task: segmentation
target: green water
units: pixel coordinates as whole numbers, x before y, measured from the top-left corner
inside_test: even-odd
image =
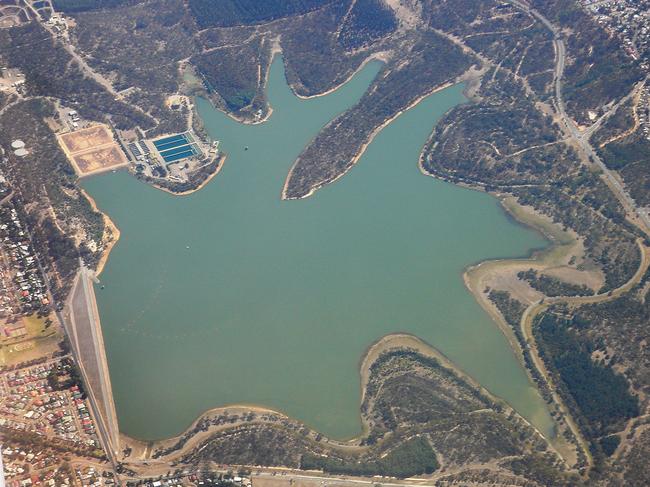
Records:
[[[100,279],[106,289],[96,289],[121,430],[138,438],[155,439],[177,434],[206,409],[231,403],[257,403],[281,410],[336,438],[348,437],[360,433],[358,365],[366,347],[385,334],[400,331],[411,332],[434,345],[492,391],[499,395],[548,433],[551,424],[543,403],[527,379],[503,336],[462,285],[463,267],[487,258],[524,255],[545,243],[539,235],[511,222],[492,197],[421,176],[417,166],[419,152],[438,117],[464,99],[459,85],[429,97],[380,132],[356,167],[343,178],[306,200],[282,201],[280,196],[285,176],[297,154],[328,120],[356,102],[380,68],[374,63],[331,96],[299,101],[287,88],[280,61],[275,61],[270,73],[269,98],[275,112],[264,125],[241,126],[199,99],[199,109],[209,131],[229,155],[221,174],[202,190],[187,197],[175,197],[141,183],[125,172],[98,176],[83,182],[102,210],[107,211],[123,233]]]

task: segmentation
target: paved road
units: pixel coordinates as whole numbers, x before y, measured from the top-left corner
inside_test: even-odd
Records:
[[[78,64],[83,73],[90,78],[91,78],[101,85],[112,95],[117,99],[122,98],[115,90],[111,82],[91,68],[86,62],[75,50],[71,43],[67,42],[63,42],[61,43],[66,50],[74,59]],[[39,20],[41,24],[51,35],[53,39],[57,39],[57,33],[49,25],[42,21],[43,20],[34,7],[29,2],[25,2],[32,12],[35,19]]]
[[[608,169],[590,144],[589,137],[597,130],[604,119],[625,100],[621,100],[614,107],[591,127],[582,133],[571,118],[567,115],[562,94],[563,76],[566,58],[566,46],[559,29],[540,13],[536,10],[518,0],[510,0],[510,3],[525,11],[540,21],[553,35],[553,40],[556,54],[554,87],[555,95],[554,105],[570,139],[573,139],[590,161],[602,170],[604,179],[633,221],[646,235],[650,235],[650,219],[645,213],[641,212],[614,173]],[[552,386],[552,382],[542,360],[538,356],[532,331],[532,324],[536,316],[547,307],[549,303],[537,303],[527,309],[522,317],[521,326],[525,340],[531,343],[531,353],[535,365],[550,386],[556,403],[564,410],[567,423],[580,444],[590,464],[592,461],[588,446],[579,429],[568,412],[565,405]],[[646,257],[642,247],[642,260],[640,270],[646,263]]]
[[[119,448],[119,432],[108,373],[103,342],[99,323],[95,322],[96,312],[95,306],[89,293],[90,281],[95,275],[82,264],[69,295],[66,305],[67,322],[60,312],[57,312],[62,323],[67,323],[70,328],[65,330],[72,345],[72,351],[86,383],[88,396],[98,437],[115,473],[118,462],[117,455]],[[83,352],[89,355],[91,351],[85,348],[91,347],[94,353],[85,360],[80,355],[80,346],[84,347]],[[89,377],[88,372],[93,372],[94,381]],[[86,323],[76,323],[78,318]],[[119,475],[115,480],[119,483]],[[78,291],[82,294],[77,296]]]
[[[607,293],[588,296],[562,297],[551,298],[540,301],[527,308],[522,316],[520,326],[525,342],[532,344],[529,349],[534,365],[547,380],[555,400],[560,406],[567,422],[574,433],[579,430],[570,413],[557,392],[557,388],[553,387],[549,372],[546,368],[545,363],[538,352],[533,332],[534,319],[551,306],[558,303],[566,303],[570,305],[576,305],[606,302],[615,300],[639,283],[650,265],[650,254],[640,238],[637,242],[641,255],[641,259],[639,267],[632,278],[620,287]],[[581,435],[576,435],[589,459],[591,458],[587,443]]]
[[[269,471],[259,471],[251,475],[254,485],[255,483],[255,478],[287,478],[288,484],[290,479],[298,479],[316,481],[324,485],[333,484],[338,486],[345,485],[352,485],[356,486],[363,485],[369,485],[371,486],[378,485],[389,487],[406,487],[411,486],[424,487],[433,486],[434,482],[428,479],[406,479],[399,483],[392,479],[387,479],[380,477],[369,479],[352,478],[329,476],[327,474],[317,475],[309,475],[309,472],[299,473],[285,470],[281,472]]]
[[[555,80],[555,106],[568,134],[573,138],[586,156],[602,171],[605,181],[636,224],[646,235],[650,235],[650,217],[638,208],[635,202],[623,186],[616,174],[607,167],[590,144],[589,139],[593,132],[598,129],[603,119],[623,102],[627,97],[620,101],[605,115],[597,122],[585,131],[581,132],[571,118],[567,115],[562,95],[563,75],[566,57],[566,46],[559,29],[552,24],[549,20],[536,10],[518,0],[510,0],[510,3],[525,11],[540,21],[553,34],[556,53]]]

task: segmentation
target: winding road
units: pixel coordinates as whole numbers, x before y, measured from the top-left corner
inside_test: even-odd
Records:
[[[607,167],[590,144],[589,139],[602,123],[617,107],[631,96],[637,88],[613,106],[597,121],[584,131],[580,131],[575,123],[567,114],[562,96],[563,79],[566,57],[566,46],[559,28],[555,26],[537,10],[518,0],[510,0],[509,3],[528,13],[540,21],[553,35],[553,41],[555,50],[554,97],[553,103],[564,127],[568,140],[573,140],[589,161],[602,171],[603,179],[625,209],[628,219],[646,235],[650,236],[650,217],[639,209],[615,173]],[[616,299],[639,282],[648,268],[650,261],[648,249],[640,238],[637,242],[641,255],[640,264],[636,273],[628,282],[610,293],[590,296],[566,297],[558,297],[539,301],[528,307],[521,318],[520,327],[525,340],[528,344],[533,363],[548,385],[552,393],[553,399],[563,413],[568,426],[576,438],[587,459],[590,467],[593,463],[588,444],[557,391],[544,362],[540,357],[533,333],[533,326],[538,316],[553,304],[565,303],[571,306],[590,303],[604,302]]]
[[[589,137],[599,128],[601,124],[617,107],[631,96],[632,92],[615,104],[610,110],[591,126],[582,132],[567,114],[562,94],[563,78],[566,56],[566,47],[560,29],[555,26],[545,17],[535,9],[517,0],[510,0],[510,3],[525,11],[539,20],[553,34],[556,57],[554,88],[555,86],[555,98],[554,103],[557,113],[561,120],[566,132],[592,163],[602,171],[603,178],[617,198],[625,208],[628,216],[646,235],[650,236],[650,217],[638,208],[636,203],[626,190],[617,175],[606,166],[589,142]]]

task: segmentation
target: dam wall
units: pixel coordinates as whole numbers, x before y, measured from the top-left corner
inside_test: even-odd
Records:
[[[113,457],[119,454],[120,443],[118,425],[100,320],[94,293],[92,271],[82,267],[76,278],[66,305],[65,316],[65,324],[71,343],[73,351],[86,385],[86,390],[96,418],[98,434],[108,455]]]

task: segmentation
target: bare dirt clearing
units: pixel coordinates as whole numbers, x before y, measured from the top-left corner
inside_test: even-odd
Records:
[[[96,148],[108,144],[114,143],[110,130],[104,125],[95,125],[72,132],[60,135],[59,139],[69,153],[73,154],[90,149]]]
[[[81,174],[85,175],[111,169],[125,165],[127,161],[120,149],[116,146],[111,146],[92,150],[81,154],[73,156],[74,164]]]
[[[104,125],[95,125],[73,132],[58,135],[59,142],[78,175],[81,177],[122,167],[128,164],[128,160],[114,140],[110,129]]]

